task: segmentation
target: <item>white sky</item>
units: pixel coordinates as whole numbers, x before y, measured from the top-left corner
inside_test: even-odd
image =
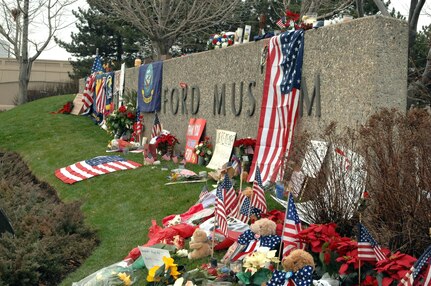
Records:
[[[53,40],[48,49],[41,53],[38,59],[48,59],[63,60],[67,60],[72,57],[67,51],[63,49],[56,45],[56,44]],[[72,23],[69,27],[63,30],[56,36],[64,41],[69,42],[71,41],[70,35],[72,31],[77,32],[74,22],[76,21],[75,17],[69,12],[70,16],[68,18],[64,19],[65,23]],[[429,25],[431,22],[431,1],[426,1],[419,20],[418,26],[419,30],[425,25]],[[403,15],[407,17],[410,4],[410,1],[406,0],[392,0],[392,6]],[[88,7],[86,0],[78,0],[75,4],[70,7],[70,10],[77,10],[77,7]]]

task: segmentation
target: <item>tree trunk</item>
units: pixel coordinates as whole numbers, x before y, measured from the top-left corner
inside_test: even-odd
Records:
[[[364,17],[364,13],[363,0],[356,0],[356,2],[358,17]]]
[[[373,0],[376,5],[381,13],[383,14],[381,15],[387,16],[391,16],[382,0]]]
[[[23,11],[22,9],[23,17],[22,42],[21,54],[19,57],[20,68],[19,79],[18,104],[20,105],[26,103],[28,100],[28,85],[30,77],[32,63],[29,61],[28,52],[28,36],[29,18],[28,14],[29,10],[29,0],[24,0]]]

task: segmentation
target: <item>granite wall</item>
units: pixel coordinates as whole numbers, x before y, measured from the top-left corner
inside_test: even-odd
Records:
[[[306,83],[306,91],[311,99],[316,76],[320,78],[320,117],[317,111],[317,98],[309,116],[307,106],[304,106],[304,114],[299,121],[299,130],[304,129],[314,133],[331,121],[337,121],[340,132],[345,127],[354,127],[365,122],[368,116],[382,107],[406,110],[407,74],[407,40],[408,28],[406,22],[380,16],[372,16],[305,32],[305,50],[303,68],[303,77]],[[162,107],[159,116],[164,128],[177,135],[181,143],[185,142],[185,135],[189,118],[194,117],[207,119],[206,133],[214,138],[216,129],[224,129],[237,132],[238,138],[249,136],[256,137],[257,133],[264,78],[264,72],[260,65],[262,50],[269,40],[264,40],[172,59],[164,61],[163,72]],[[137,89],[138,68],[126,69],[125,87],[129,89]],[[145,137],[151,132],[153,114],[145,117]],[[223,88],[225,92],[224,103],[220,104],[221,95]]]

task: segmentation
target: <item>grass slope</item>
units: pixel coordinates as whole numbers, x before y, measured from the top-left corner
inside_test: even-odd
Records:
[[[35,176],[53,186],[63,201],[68,202],[78,200],[82,202],[82,208],[88,224],[97,230],[101,243],[96,250],[77,271],[71,274],[61,285],[69,285],[104,267],[119,261],[126,256],[131,249],[148,241],[147,232],[153,218],[160,222],[166,215],[182,213],[195,203],[203,184],[184,184],[165,186],[169,172],[149,166],[144,166],[135,170],[121,171],[93,178],[71,185],[65,184],[54,176],[54,170],[79,161],[106,154],[105,149],[110,137],[106,132],[98,127],[87,117],[49,113],[59,109],[68,101],[73,99],[75,95],[65,95],[38,100],[18,107],[6,112],[0,113],[0,149],[18,152],[27,163]],[[129,153],[124,157],[142,164],[142,155]],[[177,167],[171,162],[166,162],[162,165],[171,169]],[[204,168],[188,165],[187,167],[197,172]],[[163,124],[169,129],[169,121]],[[179,147],[184,148],[183,144]]]

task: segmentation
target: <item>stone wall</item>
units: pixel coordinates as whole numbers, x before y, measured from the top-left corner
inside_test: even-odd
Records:
[[[340,132],[345,127],[354,127],[365,122],[368,116],[382,107],[394,108],[406,110],[407,74],[407,42],[408,28],[406,22],[391,18],[373,16],[305,32],[305,48],[303,70],[307,93],[311,97],[316,75],[320,76],[320,117],[316,111],[316,99],[310,116],[304,106],[304,115],[299,121],[299,129],[305,129],[315,134],[320,129],[331,121],[337,121]],[[164,61],[163,72],[162,105],[159,118],[165,129],[169,130],[179,137],[181,143],[185,143],[185,135],[188,122],[191,117],[203,118],[207,120],[206,134],[215,138],[216,129],[224,129],[237,132],[238,138],[249,136],[256,137],[259,119],[264,77],[260,64],[262,49],[269,41],[264,40],[196,54]],[[137,89],[138,68],[131,68],[126,70],[125,88],[130,89]],[[225,85],[225,102],[220,114],[214,103],[215,89],[219,93]],[[153,115],[145,116],[146,136],[151,132]],[[199,109],[196,111],[197,89],[199,89],[200,99]],[[243,92],[242,109],[240,110],[241,84]],[[187,89],[181,88],[180,83],[187,83]],[[192,87],[194,99],[192,107]],[[178,111],[175,112],[178,101]]]

